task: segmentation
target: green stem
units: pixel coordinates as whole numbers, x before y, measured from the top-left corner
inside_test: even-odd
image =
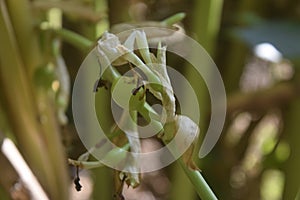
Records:
[[[44,186],[49,186],[49,189],[52,193],[55,189],[49,185],[55,185],[53,177],[51,174],[52,171],[50,163],[46,156],[46,151],[43,147],[43,142],[40,136],[40,130],[38,127],[36,117],[37,116],[36,110],[33,104],[33,99],[31,95],[30,86],[23,62],[18,48],[16,39],[13,31],[12,26],[5,3],[1,0],[0,3],[1,12],[0,19],[0,41],[1,45],[0,52],[0,59],[1,63],[0,67],[1,97],[10,125],[16,137],[19,147],[22,151],[23,155],[30,166],[35,173],[38,172],[39,174],[38,178]]]
[[[85,51],[90,50],[94,43],[85,37],[82,36],[76,33],[66,29],[60,28],[62,29],[47,29],[50,30],[58,36],[59,36],[65,41],[71,44],[83,51]]]
[[[57,8],[61,10],[65,13],[71,15],[72,15],[77,19],[86,20],[95,23],[106,17],[106,14],[99,12],[97,12],[91,8],[90,7],[81,5],[80,2],[57,1],[48,1],[38,0],[32,2],[32,5],[34,9],[45,12],[53,8]]]
[[[182,19],[184,19],[186,15],[185,13],[181,12],[182,13],[178,13],[172,16],[167,18],[161,22],[159,22],[163,25],[170,26],[178,22],[182,21]]]
[[[214,52],[216,40],[219,32],[220,26],[221,17],[223,4],[223,0],[200,0],[195,2],[194,9],[193,30],[197,35],[198,42],[202,45],[209,54],[213,54]]]
[[[34,29],[33,18],[30,6],[30,1],[26,0],[21,0],[17,1],[7,1],[7,11],[8,15],[5,19],[6,31],[11,31],[6,35],[7,41],[1,43],[6,45],[5,52],[1,54],[1,60],[4,64],[0,69],[5,76],[2,76],[3,88],[8,109],[8,114],[11,118],[10,121],[22,152],[29,163],[35,173],[48,191],[51,199],[67,199],[69,195],[66,191],[68,190],[68,180],[67,169],[65,163],[64,151],[61,142],[60,134],[54,110],[53,96],[49,96],[47,91],[36,88],[32,82],[32,78],[36,71],[36,69],[45,63],[45,59],[42,55],[39,43],[39,37],[38,32]],[[37,168],[37,162],[40,162],[41,168]],[[9,64],[17,61],[16,65]],[[9,56],[14,58],[9,58],[6,54],[9,54]],[[9,47],[13,51],[8,51]]]
[[[205,49],[209,54],[213,54],[217,37],[219,31],[223,0],[200,0],[194,1],[193,10],[193,18],[191,32],[194,32],[197,40]],[[209,95],[207,91],[206,85],[201,77],[194,68],[188,63],[184,66],[185,72],[185,76],[189,81],[192,86],[194,91],[198,91],[196,93],[199,104],[201,120],[195,123],[199,125],[201,132],[205,133],[207,128],[207,118],[209,115]],[[188,183],[180,176],[180,172],[175,171],[177,170],[176,168],[173,174],[175,182],[172,196],[174,196],[173,200],[179,200],[183,198],[190,199],[194,199],[195,194],[188,185]],[[189,96],[187,93],[185,96],[186,102],[181,102],[186,105],[188,110],[193,110],[195,105],[191,105],[189,101]],[[201,143],[205,134],[201,134],[197,143],[195,150],[195,153],[199,151]],[[205,66],[208,64],[203,62],[201,65]],[[190,55],[196,57],[199,55]],[[211,69],[208,68],[204,70],[209,70]],[[205,72],[209,74],[210,71]]]
[[[299,187],[295,200],[300,200],[300,189]]]
[[[118,149],[113,149],[108,152],[105,156],[104,158],[112,159],[116,159],[115,163],[116,162],[120,162],[124,161],[125,158],[126,160],[126,151],[128,151],[130,147],[130,144],[128,143],[127,142],[124,146]],[[104,166],[106,166],[101,162],[103,161],[83,161],[79,159],[75,160],[71,159],[68,159],[68,163],[76,167],[79,167],[83,169],[89,169],[98,168]],[[91,154],[92,152],[93,151],[88,151],[88,154]]]
[[[192,170],[188,168],[186,164],[183,163],[182,159],[179,159],[179,162],[185,173],[188,177],[192,183],[197,193],[201,199],[206,200],[217,200],[217,198],[205,180],[199,170]]]
[[[106,68],[105,73],[104,71],[102,78],[103,76],[103,79],[108,81],[112,83],[121,77],[120,73],[115,69],[111,66],[110,66]]]
[[[292,150],[288,159],[285,163],[284,167],[285,179],[285,183],[284,190],[283,199],[294,199],[296,195],[299,190],[300,180],[300,175],[296,173],[295,172],[299,170],[300,166],[299,157],[300,151],[299,142],[300,138],[299,131],[299,120],[298,120],[300,116],[300,99],[296,99],[290,103],[288,108],[286,108],[284,115],[285,123],[284,130],[283,128],[283,133],[285,136],[290,146],[291,150]]]

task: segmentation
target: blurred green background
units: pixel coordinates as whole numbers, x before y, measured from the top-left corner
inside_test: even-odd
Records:
[[[103,32],[115,24],[126,22],[160,21],[178,12],[185,12],[187,17],[181,22],[187,34],[199,42],[211,56],[220,70],[227,93],[227,117],[221,137],[212,152],[202,160],[195,158],[203,175],[219,199],[230,200],[234,199],[253,200],[259,199],[272,200],[300,198],[299,190],[300,182],[300,131],[300,1],[294,0],[154,0],[0,0],[0,144],[6,136],[13,140],[50,199],[112,199],[115,192],[114,173],[111,169],[105,168],[82,172],[83,192],[76,193],[73,185],[74,169],[67,164],[67,157],[76,158],[86,150],[78,139],[72,118],[70,96],[72,86],[81,63]],[[126,199],[199,199],[187,177],[177,164],[173,164],[162,170],[142,175],[142,184],[137,189],[125,188],[123,192]],[[28,189],[2,151],[0,157],[0,199],[31,199]],[[199,125],[203,134],[209,123],[209,114],[210,104],[205,85],[197,80],[190,67],[170,56],[167,62],[186,76],[196,90],[200,91],[201,121]],[[100,112],[105,116],[110,94],[102,88],[100,100],[103,107]],[[151,141],[149,145],[155,146],[157,141]],[[109,118],[102,123],[109,124]]]

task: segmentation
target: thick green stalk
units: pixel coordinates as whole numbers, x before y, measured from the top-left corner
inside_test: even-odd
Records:
[[[300,189],[299,187],[295,200],[300,200]]]
[[[38,116],[34,107],[27,75],[25,72],[23,62],[19,53],[13,30],[9,20],[9,16],[3,0],[1,0],[0,30],[0,41],[1,45],[0,52],[0,59],[1,63],[0,68],[0,75],[2,100],[6,110],[10,125],[15,135],[20,148],[24,156],[28,163],[40,180],[43,186],[48,186],[55,183],[51,173],[51,167],[50,162],[45,155],[47,155],[46,151],[44,148],[44,143],[40,137],[40,130],[38,127],[36,117]],[[52,191],[50,186],[48,191]]]
[[[203,46],[208,53],[212,55],[214,52],[216,40],[219,32],[221,17],[222,10],[223,4],[223,0],[198,0],[200,1],[195,1],[193,21],[193,29],[192,31],[196,33],[197,37],[197,41]]]
[[[291,153],[289,158],[285,165],[285,168],[284,168],[286,180],[285,183],[284,194],[283,199],[295,199],[296,196],[299,189],[300,181],[300,175],[296,172],[299,170],[300,166],[299,156],[300,152],[299,143],[300,139],[299,130],[300,105],[300,100],[296,98],[290,105],[285,116],[284,117],[285,121],[284,134],[286,136],[289,143],[291,149]]]
[[[32,17],[30,6],[30,2],[27,0],[13,0],[11,1],[7,1],[7,9],[9,13],[14,31],[15,39],[16,37],[16,42],[25,65],[28,75],[33,76],[36,68],[37,67],[42,64],[41,52],[39,48],[39,44],[37,38],[37,33],[34,29],[34,20]]]
[[[97,44],[97,38],[108,28],[108,24],[106,20],[102,20],[97,23],[92,24],[75,21],[65,15],[64,24],[64,28],[69,28],[77,33],[75,33],[65,29],[56,30],[55,33],[59,35],[63,40],[71,44],[81,51],[64,48],[66,61],[66,62],[71,64],[69,65],[78,66],[79,68],[81,59],[73,59],[74,55],[78,55],[77,57],[84,58],[86,53],[93,48],[93,46]],[[96,170],[93,171],[95,178],[93,193],[91,198],[98,199],[111,199],[113,195],[113,187],[111,175],[111,169],[107,168]],[[112,124],[112,119],[110,109],[110,97],[109,92],[99,89],[99,91],[95,97],[95,107],[98,119],[100,119],[99,121],[103,130],[109,130]],[[95,0],[88,2],[89,7],[93,9],[95,13],[99,13],[104,15],[107,10],[106,5],[106,0]],[[91,78],[90,74],[85,74],[85,78],[88,80]],[[82,101],[85,101],[85,94],[82,94]],[[88,116],[92,113],[86,113],[85,111],[84,115]],[[92,136],[86,136],[92,139]],[[66,59],[70,58],[71,62]],[[101,67],[99,66],[99,72]]]
[[[26,0],[21,0],[17,1],[7,1],[8,9],[14,31],[13,36],[15,36],[17,49],[20,53],[20,60],[23,61],[24,66],[19,66],[19,70],[24,70],[24,78],[28,87],[23,91],[28,95],[32,95],[29,104],[35,104],[26,112],[25,112],[23,117],[29,119],[31,118],[32,122],[27,125],[37,129],[36,134],[34,137],[41,140],[40,144],[36,146],[39,148],[32,152],[43,152],[42,158],[38,158],[49,168],[44,172],[49,174],[49,181],[47,181],[47,189],[49,188],[51,198],[58,199],[68,199],[68,179],[64,153],[61,141],[56,118],[54,111],[54,103],[49,96],[48,92],[44,90],[39,90],[32,82],[36,69],[45,63],[40,50],[38,33],[34,28],[34,19],[31,13],[30,6],[30,2]],[[9,103],[15,103],[23,107],[23,102],[16,102],[13,100]],[[22,141],[28,145],[33,145],[29,139]],[[25,135],[22,130],[15,134],[21,134]],[[38,123],[37,117],[39,117],[41,123]],[[15,107],[17,105],[11,105],[11,107]],[[28,117],[31,113],[32,117]],[[21,130],[24,126],[20,126]],[[23,98],[19,93],[21,99]],[[16,99],[17,96],[13,97]]]
[[[196,39],[205,49],[210,55],[214,54],[215,45],[217,37],[219,32],[223,0],[200,0],[195,2],[193,13],[192,29],[191,31],[196,34]],[[210,106],[209,105],[209,99],[207,89],[205,83],[202,79],[200,75],[194,69],[193,67],[186,63],[185,70],[186,68],[185,75],[191,84],[197,96],[201,113],[201,121],[195,123],[198,123],[201,131],[200,138],[196,148],[195,147],[195,152],[199,152],[201,141],[206,131],[208,123],[206,124]],[[177,172],[176,167],[173,173],[174,181],[175,179],[173,191],[174,200],[180,200],[183,196],[187,199],[191,199],[195,198],[192,188],[188,187],[188,185],[185,180],[180,177],[180,172]],[[186,102],[181,102],[188,105],[187,106],[190,110],[194,109],[188,100],[189,98],[188,94],[186,94]],[[202,66],[208,69],[207,64],[209,63],[202,63]],[[192,56],[198,56],[197,54]]]
[[[217,37],[219,32],[223,1],[224,0],[200,0],[195,2],[194,10],[193,23],[193,31],[196,35],[196,39],[210,55],[214,54],[215,45]],[[202,116],[206,117],[208,112],[209,105],[207,90],[204,82],[200,81],[199,77],[195,76],[195,73],[192,66],[187,66],[186,74],[188,79],[191,83],[195,91],[197,91],[197,95],[199,102]],[[203,120],[200,123],[200,128],[202,131],[205,130],[205,126],[203,123],[207,120]],[[208,68],[206,65],[210,63],[202,63],[203,67]]]
[[[105,13],[97,12],[91,8],[87,6],[82,5],[80,1],[73,2],[71,1],[51,1],[37,0],[32,2],[32,4],[33,8],[39,11],[45,12],[51,9],[52,8],[57,8],[61,10],[65,13],[69,15],[72,15],[76,19],[84,20],[90,23],[95,23],[105,17]]]
[[[0,184],[0,195],[2,199],[3,200],[10,200],[11,199],[8,194],[2,187]]]

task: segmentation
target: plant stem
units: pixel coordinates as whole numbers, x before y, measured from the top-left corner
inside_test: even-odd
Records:
[[[169,17],[161,22],[160,23],[167,26],[172,26],[172,25],[181,21],[185,18],[186,14],[182,12],[180,13],[178,13],[170,17]]]
[[[76,19],[82,19],[95,23],[107,16],[103,12],[101,13],[97,12],[91,8],[89,7],[80,5],[80,2],[57,1],[47,1],[39,0],[37,1],[33,1],[32,4],[33,8],[38,10],[41,11],[45,12],[53,8],[57,8],[62,10],[65,13],[74,15]]]
[[[295,200],[300,200],[300,189],[299,187],[297,194],[295,198]]]
[[[60,29],[48,29],[50,30],[59,36],[65,41],[73,45],[81,50],[86,51],[92,47],[93,43],[93,42],[86,38],[76,33],[69,30],[67,30],[62,28]]]
[[[206,200],[217,200],[217,198],[205,180],[199,170],[192,170],[187,167],[188,166],[183,163],[182,159],[179,159],[178,163],[179,162],[185,173],[188,177],[192,183],[197,193],[201,199]]]
[[[26,0],[20,0],[18,1],[7,1],[7,16],[4,21],[8,32],[2,40],[8,40],[0,43],[6,44],[5,52],[1,53],[1,60],[3,64],[0,68],[4,75],[2,77],[4,94],[7,106],[8,114],[15,135],[21,151],[36,175],[48,191],[50,198],[57,199],[68,199],[68,178],[64,152],[61,142],[60,133],[56,118],[54,106],[54,98],[48,92],[37,87],[33,84],[32,80],[37,68],[45,64],[45,59],[42,55],[39,43],[39,37],[38,32],[34,29],[33,18],[30,7],[30,1]]]
[[[39,172],[39,177],[41,182],[44,186],[54,184],[54,181],[51,175],[51,166],[49,160],[45,157],[46,151],[43,147],[43,142],[40,137],[40,131],[38,128],[36,117],[37,116],[36,110],[33,105],[33,100],[31,95],[30,97],[30,88],[27,77],[21,57],[13,31],[8,12],[5,6],[4,1],[0,1],[1,14],[0,17],[0,44],[1,42],[0,54],[1,66],[0,64],[1,99],[5,109],[10,124],[18,142],[19,147],[22,151],[23,155],[34,172]],[[51,186],[47,189],[51,190]]]
[[[193,20],[190,32],[194,32],[197,40],[206,50],[209,54],[213,54],[216,41],[220,26],[220,22],[222,9],[223,0],[200,0],[194,1],[193,10]],[[185,72],[185,76],[189,81],[192,86],[194,91],[198,91],[196,93],[199,104],[201,120],[195,123],[199,125],[201,132],[206,132],[207,126],[207,118],[209,115],[209,95],[206,88],[206,84],[201,77],[189,63],[184,66]],[[187,187],[188,183],[180,176],[180,172],[174,171],[173,174],[175,180],[173,194],[172,195],[174,200],[179,200],[183,198],[189,199],[193,199],[195,194],[190,187]],[[180,103],[185,104],[189,110],[193,110],[195,105],[191,105],[189,101],[189,94],[185,94],[185,101]],[[195,152],[199,152],[200,147],[202,139],[205,134],[201,134],[198,142],[195,149]],[[202,63],[202,66],[206,66],[208,63]],[[196,57],[199,55],[191,55]],[[206,72],[210,74],[210,71]],[[196,153],[194,157],[196,158]],[[210,70],[208,67],[207,70]]]
[[[287,107],[283,116],[286,121],[283,130],[283,134],[286,135],[286,139],[290,146],[292,150],[287,161],[286,161],[284,166],[285,180],[283,199],[294,199],[299,189],[300,180],[299,179],[300,175],[299,174],[295,174],[295,171],[299,170],[300,165],[299,158],[300,149],[299,146],[299,141],[300,137],[299,132],[299,120],[298,120],[300,116],[300,100],[298,99],[294,99],[289,105],[289,107]]]
[[[221,13],[222,15],[223,0],[200,0],[195,2],[194,9],[194,19],[193,24],[194,22],[193,31],[197,34],[198,38],[197,37],[198,41],[206,50],[209,54],[213,54],[214,52],[215,45],[217,36],[219,32],[220,27]]]

